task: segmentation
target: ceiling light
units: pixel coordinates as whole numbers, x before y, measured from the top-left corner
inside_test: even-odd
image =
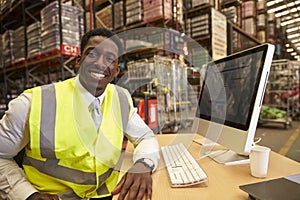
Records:
[[[284,0],[272,0],[274,1],[270,1],[265,4],[269,7],[274,5],[283,1]]]
[[[290,11],[289,10],[285,10],[285,11],[278,13],[275,14],[275,18],[276,16],[277,18],[282,16],[290,14]]]
[[[277,12],[281,10],[285,9],[288,7],[286,5],[283,5],[276,7],[268,10],[268,13],[272,13]]]
[[[286,52],[293,52],[293,48],[288,48],[287,47]]]
[[[282,26],[284,26],[295,23],[295,22],[299,22],[300,20],[300,18],[296,18],[294,19],[282,22],[281,25]]]
[[[299,30],[299,27],[292,27],[294,28],[290,28],[286,29],[287,34],[288,33],[293,32]]]
[[[294,39],[290,41],[292,44],[296,43],[300,41],[300,39]]]
[[[296,52],[292,52],[291,55],[292,56],[296,56],[298,54]]]
[[[297,33],[289,35],[288,34],[287,38],[290,39],[297,37],[299,37],[300,35],[300,33]]]

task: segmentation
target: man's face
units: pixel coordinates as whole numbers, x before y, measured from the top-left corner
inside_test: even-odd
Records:
[[[104,91],[108,83],[110,83],[113,79],[113,78],[117,76],[119,72],[118,59],[118,47],[113,41],[102,36],[94,36],[89,39],[88,43],[83,51],[79,62],[80,66],[79,73],[79,79],[81,83],[89,92],[95,96],[100,96]]]

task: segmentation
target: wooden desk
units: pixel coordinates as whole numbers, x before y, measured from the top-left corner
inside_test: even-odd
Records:
[[[198,199],[205,200],[214,200],[218,199],[227,200],[248,200],[248,194],[239,189],[239,185],[263,181],[267,180],[300,173],[300,163],[297,162],[274,152],[270,153],[269,167],[267,177],[263,179],[255,178],[250,175],[250,169],[249,164],[230,166],[217,163],[208,157],[198,160],[201,145],[194,142],[192,142],[192,138],[198,136],[190,134],[167,134],[163,135],[157,135],[158,140],[160,145],[168,145],[182,141],[186,144],[190,152],[198,162],[208,175],[208,182],[203,185],[184,188],[171,188],[170,186],[169,179],[162,156],[159,162],[159,165],[156,171],[153,175],[153,200],[194,200]],[[125,156],[126,159],[132,159],[132,153]],[[132,152],[132,147],[128,146],[128,152]]]

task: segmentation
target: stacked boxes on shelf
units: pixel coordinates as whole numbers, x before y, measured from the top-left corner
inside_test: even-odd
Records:
[[[163,39],[161,35],[161,30],[155,28],[143,29],[145,28],[141,29],[134,29],[130,30],[129,34],[121,35],[121,37],[124,41],[125,43],[126,51],[136,50],[137,49],[145,47],[155,47],[162,46]]]
[[[164,17],[164,19],[172,19],[172,1],[170,0],[143,0],[143,15],[144,19],[142,19],[146,22],[162,17]]]
[[[268,13],[267,22],[268,20],[267,24],[268,23],[267,29],[268,37],[268,42],[273,43],[274,45],[275,41],[275,26],[276,28],[275,23],[275,13]]]
[[[260,41],[265,42],[266,40],[266,30],[267,24],[266,26],[267,21],[266,6],[266,2],[264,0],[260,0],[256,2],[257,12],[257,37]]]
[[[76,56],[79,54],[80,39],[81,33],[83,29],[80,20],[82,20],[82,12],[79,8],[69,5],[61,4],[61,17],[62,25],[61,23],[62,31],[62,43],[60,46],[60,40],[59,9],[59,5],[57,1],[55,1],[47,6],[41,10],[41,20],[42,42],[42,50],[44,53],[47,52],[52,51],[56,49],[61,50],[62,54]]]
[[[146,38],[147,42],[152,42],[153,47],[154,47],[158,48],[163,49],[164,44],[166,44],[170,42],[166,39],[169,37],[166,37],[165,32],[164,30],[157,29],[153,29],[146,33]]]
[[[184,41],[179,32],[176,31],[172,29],[167,29],[169,30],[163,29],[155,29],[151,31],[150,30],[147,34],[147,41],[153,43],[153,47],[155,47],[159,49],[164,49],[164,50],[178,54],[182,54]]]
[[[192,38],[196,38],[201,36],[205,36],[210,34],[210,17],[208,13],[205,13],[191,18],[190,22],[191,32],[191,36]]]
[[[100,10],[96,12],[96,27],[103,27],[111,30],[112,28],[112,5],[109,5]]]
[[[256,35],[256,22],[255,18],[256,12],[255,1],[251,0],[252,1],[246,1],[242,3],[242,27],[245,31],[245,32],[254,36]]]
[[[13,30],[8,30],[2,35],[2,39],[3,55],[3,63],[5,67],[10,66],[12,63],[14,59],[13,50]]]
[[[185,43],[184,38],[180,32],[176,31],[173,29],[167,29],[148,27],[150,28],[132,30],[129,34],[125,34],[124,36],[120,36],[124,39],[126,46],[127,51],[134,49],[137,49],[141,47],[149,47],[154,48],[161,49],[178,54],[178,55],[183,54],[184,44]]]
[[[195,48],[190,50],[190,59],[191,63],[188,63],[192,66],[199,72],[200,72],[203,67],[209,62],[213,60],[212,59],[211,56],[210,56],[208,51],[204,48],[198,49],[200,48]]]
[[[130,80],[141,79],[148,79],[153,80],[151,79],[155,78],[154,66],[153,62],[150,62],[146,59],[143,59],[139,60],[128,62],[127,66],[128,68],[128,77]]]
[[[142,21],[142,12],[143,14],[142,1],[140,0],[126,0],[126,25],[129,25],[138,22]]]
[[[24,30],[24,26],[20,26],[20,27],[15,30],[14,29],[13,36],[13,50],[14,58],[13,63],[16,63],[20,61],[25,60],[25,41]]]
[[[42,49],[41,32],[41,23],[38,21],[32,24],[27,27],[27,39],[28,37],[27,46],[28,44],[27,48],[28,54],[27,52],[27,57],[30,58],[37,55],[41,54]]]
[[[178,55],[181,55],[185,52],[183,52],[185,40],[181,33],[173,29],[168,29],[169,36],[168,41],[169,39],[169,43],[166,44],[168,45],[167,49],[168,51],[168,48],[174,53]]]
[[[265,22],[266,18],[264,14],[261,14],[257,16],[257,26],[265,27],[262,29],[265,29],[266,25],[265,25],[266,23]],[[265,30],[259,30],[257,33],[257,37],[260,41],[265,42],[266,38],[266,34]]]
[[[222,9],[222,13],[225,15],[228,20],[239,26],[241,25],[241,20],[240,22],[241,13],[240,15],[241,10],[239,6],[232,6]]]
[[[186,20],[185,27],[185,34],[190,37],[191,37],[191,18],[187,18]]]
[[[113,4],[114,8],[114,27],[115,29],[120,28],[124,26],[124,19],[123,15],[124,17],[123,6],[123,1],[120,1]]]
[[[222,4],[225,5],[223,4],[229,3],[230,6],[226,7],[226,6],[222,9],[222,13],[225,15],[227,20],[232,22],[234,24],[239,27],[242,27],[242,6],[239,2],[234,5],[230,4],[233,2],[229,0],[222,0]],[[240,40],[241,35],[236,31],[232,31],[231,36],[231,46],[234,52],[240,50],[240,45],[241,47]]]

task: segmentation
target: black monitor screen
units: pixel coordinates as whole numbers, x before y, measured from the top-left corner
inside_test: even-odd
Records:
[[[202,90],[200,95],[198,108],[196,113],[197,117],[223,124],[236,128],[244,130],[248,130],[257,92],[265,59],[267,46],[262,45],[259,48],[255,48],[238,53],[210,63],[207,66],[205,77],[203,84]]]

